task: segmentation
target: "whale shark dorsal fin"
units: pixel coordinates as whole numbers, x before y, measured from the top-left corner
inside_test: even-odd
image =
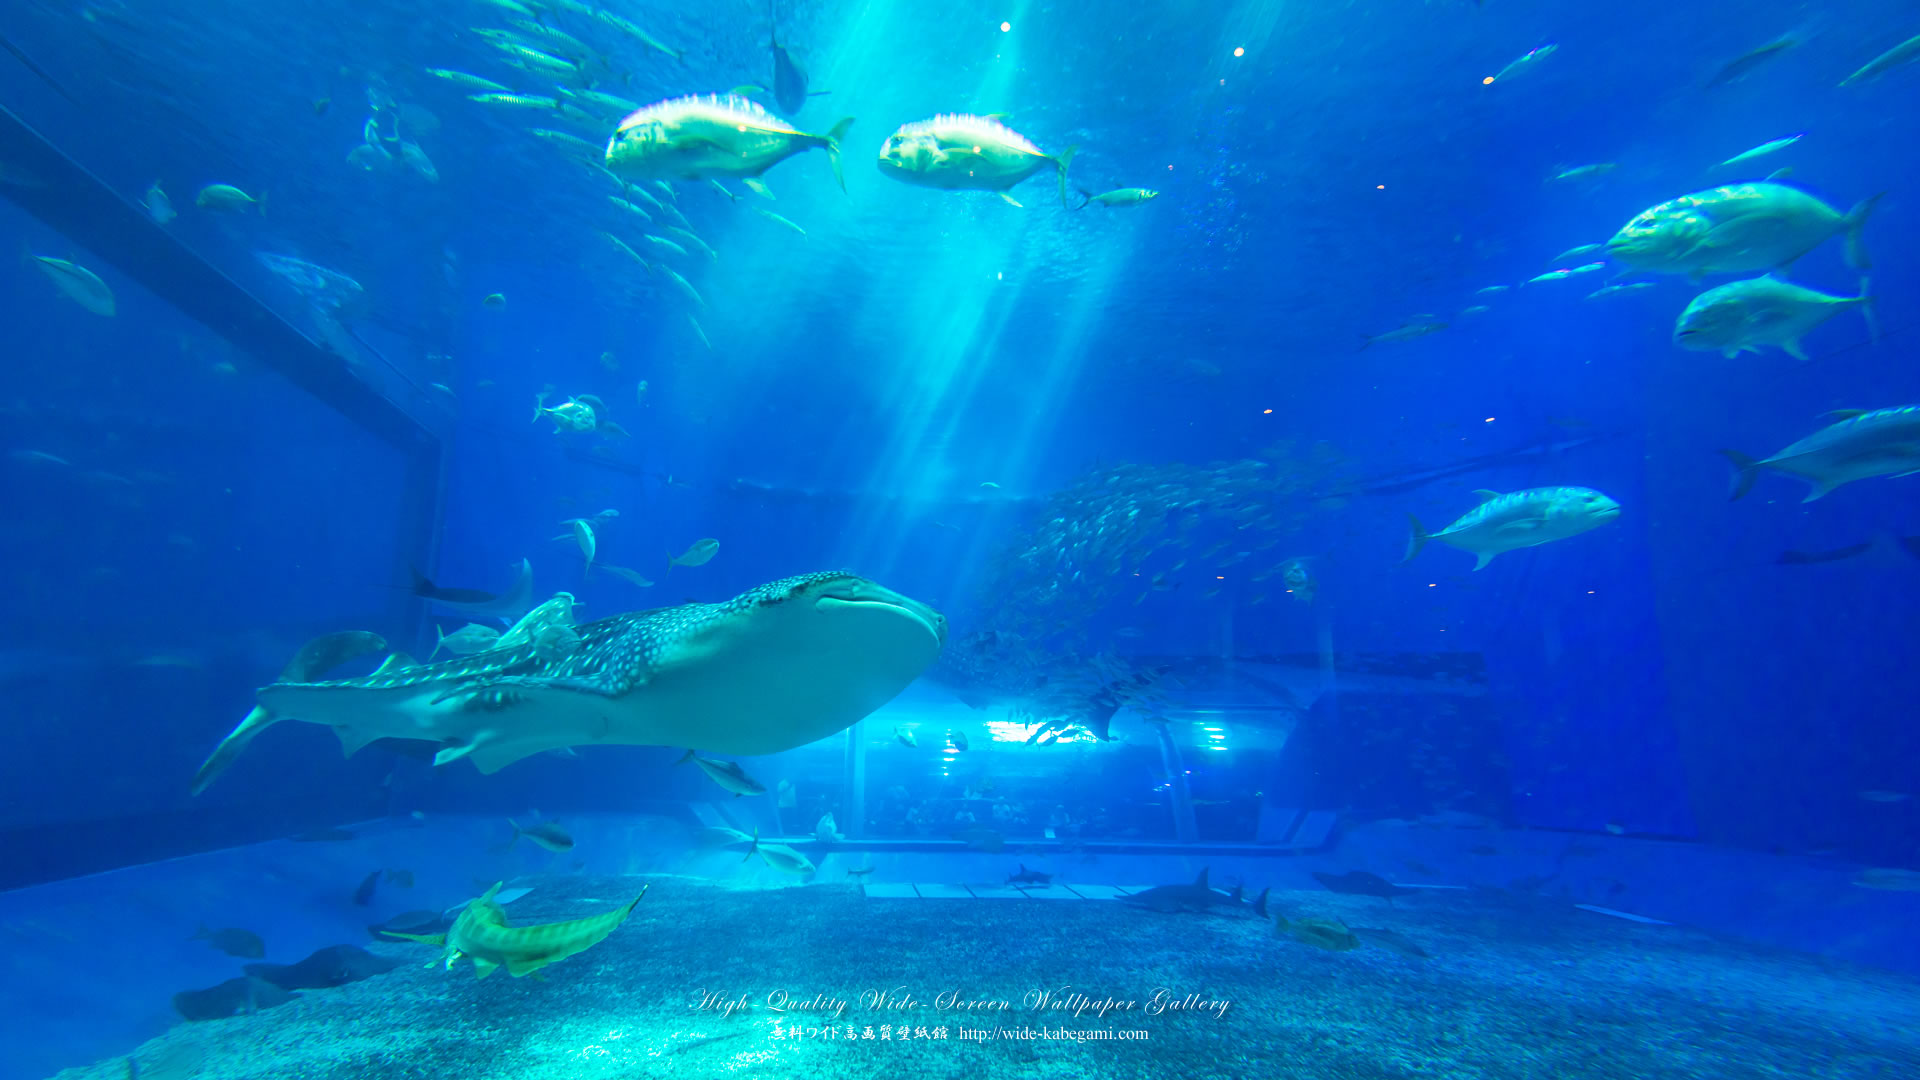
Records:
[[[1209,888],[1208,879],[1209,868],[1203,868],[1193,883],[1195,887],[1203,890]]]
[[[1499,497],[1504,493],[1488,489],[1476,489],[1472,492],[1483,504]]]

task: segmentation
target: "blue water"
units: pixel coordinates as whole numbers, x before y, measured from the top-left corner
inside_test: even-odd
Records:
[[[433,67],[553,95],[475,32],[521,16],[478,0],[305,5],[20,0],[1,18],[0,94],[12,140],[43,140],[96,185],[0,154],[0,236],[24,256],[0,267],[4,618],[0,623],[1,923],[20,958],[3,991],[13,1016],[92,1015],[27,1036],[7,1080],[115,1058],[178,1022],[168,996],[231,976],[232,960],[185,939],[199,924],[253,926],[285,961],[404,908],[457,905],[490,877],[689,873],[723,883],[795,884],[754,859],[684,862],[691,828],[721,821],[799,843],[831,812],[848,847],[821,846],[816,886],[872,865],[868,903],[914,882],[987,882],[1040,863],[1101,887],[1188,881],[1201,866],[1317,896],[1308,868],[1608,907],[1761,947],[1895,972],[1892,995],[1920,998],[1919,893],[1856,883],[1862,870],[1920,871],[1920,729],[1912,721],[1920,520],[1914,477],[1861,479],[1817,501],[1779,472],[1729,502],[1726,448],[1761,458],[1833,421],[1821,413],[1920,402],[1913,364],[1919,63],[1838,85],[1920,28],[1902,3],[1235,2],[777,3],[777,29],[819,92],[786,119],[815,134],[848,116],[843,191],[817,148],[770,168],[762,195],[735,178],[642,184],[715,253],[650,245],[614,179],[535,127],[604,146],[623,112],[483,105]],[[603,747],[534,756],[493,773],[370,749],[347,758],[320,725],[275,725],[196,797],[193,772],[308,638],[362,628],[419,657],[467,620],[411,593],[411,567],[450,587],[501,591],[526,557],[539,600],[565,589],[588,619],[731,597],[787,576],[842,567],[941,611],[949,633],[939,663],[850,733],[741,762],[769,794],[735,801],[665,748]],[[1676,346],[1673,324],[1693,296],[1746,275],[1624,275],[1624,265],[1522,286],[1659,202],[1778,170],[1841,213],[1884,191],[1862,230],[1877,328],[1846,310],[1805,335],[1806,361],[1772,347],[1732,357]],[[676,57],[575,6],[526,5],[593,51],[564,84],[640,104],[774,81],[763,4],[608,3]],[[1134,186],[1159,192],[1140,206],[1062,208],[1051,163],[1001,198],[897,183],[873,162],[896,126],[946,113],[992,114],[1067,167],[1069,198]],[[1604,491],[1619,519],[1491,562],[1434,540],[1404,566],[1410,514],[1436,532],[1494,492],[1567,485]],[[242,329],[205,323],[190,266],[319,347],[264,356]],[[574,856],[497,855],[508,817],[582,822]],[[1862,286],[1838,236],[1792,262],[1791,280],[1842,297]],[[592,394],[619,431],[560,432],[534,408]],[[97,273],[116,314],[90,313],[35,255]],[[349,895],[373,865],[415,869],[414,893],[384,886],[371,917]],[[222,182],[261,200],[244,214],[197,208],[194,193]],[[379,856],[287,837],[345,825]],[[591,571],[564,522],[600,512]],[[1733,168],[1714,163],[1794,133],[1797,144]],[[712,561],[668,570],[669,557],[711,537]],[[1739,56],[1784,39],[1736,80],[1715,78]],[[178,216],[157,224],[142,205],[156,182]],[[1484,81],[1544,44],[1558,49],[1514,77]],[[1106,732],[1088,704],[1119,685]]]

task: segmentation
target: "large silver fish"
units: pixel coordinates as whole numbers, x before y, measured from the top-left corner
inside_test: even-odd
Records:
[[[1737,500],[1748,493],[1761,469],[1791,474],[1812,485],[1803,502],[1818,500],[1837,487],[1856,480],[1885,476],[1904,476],[1920,471],[1920,406],[1914,405],[1874,410],[1835,410],[1844,418],[1800,440],[1765,459],[1756,460],[1731,450],[1722,450],[1739,472],[1732,498]]]
[[[290,718],[333,727],[348,755],[383,737],[438,742],[437,764],[468,756],[484,774],[543,751],[579,745],[662,745],[737,755],[770,754],[794,748],[843,730],[896,696],[935,660],[946,637],[946,620],[934,609],[848,572],[822,572],[776,581],[717,604],[692,604],[613,616],[576,627],[578,647],[545,657],[533,642],[434,664],[388,670],[360,678],[320,682],[279,681],[258,691],[258,703],[274,721]]]
[[[1501,493],[1483,489],[1476,492],[1482,503],[1440,531],[1428,534],[1417,518],[1410,515],[1411,534],[1404,562],[1413,559],[1428,540],[1437,540],[1477,555],[1474,571],[1482,568],[1501,553],[1575,536],[1616,519],[1621,509],[1618,503],[1598,491],[1581,487],[1549,487]]]
[[[1623,227],[1606,243],[1609,260],[1652,273],[1687,274],[1697,279],[1705,274],[1768,271],[1786,267],[1834,235],[1846,236],[1848,265],[1863,271],[1871,267],[1862,239],[1862,230],[1881,194],[1862,201],[1845,214],[1802,190],[1777,183],[1759,182],[1727,185],[1686,195],[1648,208]]]

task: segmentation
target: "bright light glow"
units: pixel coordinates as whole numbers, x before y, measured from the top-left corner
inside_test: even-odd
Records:
[[[1430,588],[1435,587],[1437,587],[1437,583],[1430,583],[1429,586]]]
[[[1236,47],[1233,51],[1233,56],[1237,58],[1239,57],[1243,57],[1245,53],[1244,47]]]
[[[1495,76],[1488,76],[1483,79],[1483,85],[1491,85],[1495,80]]]
[[[1385,190],[1385,184],[1376,185],[1376,190]]]
[[[1495,421],[1496,417],[1488,417],[1483,421],[1486,423],[1491,423]]]
[[[1269,415],[1273,413],[1273,409],[1269,408],[1263,410],[1263,415]]]
[[[1000,25],[1000,30],[1003,32],[1010,32],[1011,26],[1010,22],[1004,20]]]

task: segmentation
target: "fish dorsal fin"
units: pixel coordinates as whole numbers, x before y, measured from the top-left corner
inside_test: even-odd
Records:
[[[1479,500],[1482,504],[1491,501],[1500,497],[1504,493],[1488,489],[1477,489],[1472,492]]]
[[[1841,420],[1848,420],[1857,418],[1870,411],[1863,409],[1834,409],[1822,415],[1835,417]]]
[[[1197,877],[1194,882],[1194,886],[1203,890],[1209,888],[1208,879],[1209,868],[1204,868]]]

